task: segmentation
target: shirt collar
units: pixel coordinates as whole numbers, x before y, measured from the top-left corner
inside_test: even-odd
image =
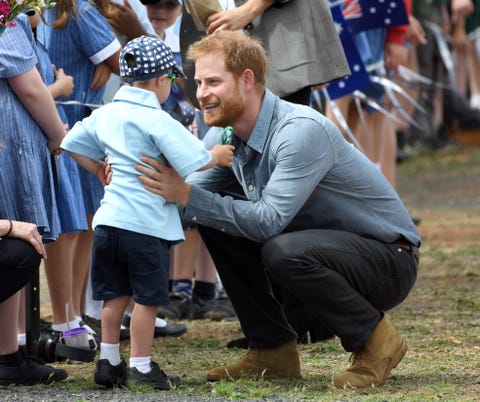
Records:
[[[268,132],[270,124],[272,120],[273,114],[277,104],[279,98],[270,91],[266,89],[260,112],[258,117],[254,128],[248,141],[248,146],[252,148],[256,151],[262,154],[268,136]]]
[[[122,101],[156,109],[161,109],[161,106],[157,97],[155,93],[151,91],[135,87],[125,85],[120,88],[115,95],[112,101],[115,102]]]

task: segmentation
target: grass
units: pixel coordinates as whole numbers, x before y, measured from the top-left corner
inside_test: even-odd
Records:
[[[480,228],[469,227],[469,236],[452,235],[453,228],[462,229],[466,223],[478,220],[480,208],[463,203],[451,205],[468,205],[469,211],[450,211],[448,223],[438,234],[435,230],[449,209],[439,200],[417,210],[424,218],[420,228],[424,242],[421,251],[421,262],[416,286],[404,303],[389,313],[390,319],[407,339],[410,350],[382,388],[363,390],[337,390],[330,386],[332,376],[347,367],[349,355],[343,351],[337,339],[322,343],[300,346],[303,376],[301,380],[246,381],[207,383],[204,376],[209,368],[235,361],[244,351],[226,349],[225,342],[242,335],[237,322],[188,321],[188,332],[180,339],[155,339],[153,357],[167,373],[179,375],[184,383],[168,393],[182,400],[197,400],[201,398],[217,398],[221,400],[318,401],[476,401],[480,398],[480,248],[479,244]],[[400,166],[400,175],[412,180],[416,179],[418,188],[431,196],[441,194],[447,182],[470,174],[469,188],[476,188],[472,195],[478,194],[480,149],[467,152],[419,157]],[[69,379],[54,387],[71,389],[98,389],[93,382],[93,364],[66,365],[70,375]],[[136,389],[131,391],[115,391],[110,394],[102,393],[100,397],[115,400],[116,392],[131,393],[132,400],[144,400],[161,399],[161,395],[148,389]],[[128,344],[123,344],[123,353],[128,354]],[[405,190],[405,183],[400,185],[400,191]],[[420,186],[428,182],[428,189]],[[421,173],[426,179],[418,178]],[[448,241],[443,237],[449,235]]]

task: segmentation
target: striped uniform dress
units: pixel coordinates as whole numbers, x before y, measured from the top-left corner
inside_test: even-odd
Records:
[[[17,18],[15,27],[8,28],[0,38],[0,218],[6,218],[34,223],[38,226],[45,240],[53,240],[57,238],[59,229],[59,222],[55,197],[50,154],[47,145],[47,138],[17,97],[8,84],[8,79],[18,76],[29,71],[37,66],[37,59],[35,43],[30,25],[26,16],[22,15]]]
[[[54,64],[63,68],[66,73],[73,76],[75,88],[73,93],[67,98],[57,98],[61,101],[74,100],[84,104],[100,105],[105,87],[95,90],[90,89],[96,65],[102,62],[120,49],[120,45],[108,23],[93,4],[86,0],[78,0],[76,13],[72,13],[68,22],[64,29],[53,29],[48,24],[55,22],[57,11],[56,7],[46,10],[44,16],[47,24],[40,23],[37,29],[38,39],[47,49],[51,59]],[[79,167],[85,210],[88,215],[93,214],[98,207],[103,194],[103,188],[99,181],[94,175]],[[86,106],[64,106],[70,128],[78,121],[89,115],[92,111]]]

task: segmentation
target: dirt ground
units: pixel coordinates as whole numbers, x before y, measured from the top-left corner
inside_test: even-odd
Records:
[[[433,154],[415,157],[398,166],[397,191],[404,201],[412,216],[420,218],[422,222],[418,227],[423,239],[423,245],[431,244],[437,246],[455,247],[479,244],[480,234],[480,143],[478,144],[467,144],[459,149],[451,149]]]

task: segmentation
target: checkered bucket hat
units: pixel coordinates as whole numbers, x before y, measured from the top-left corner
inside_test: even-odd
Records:
[[[146,36],[141,36],[128,42],[123,49],[120,55],[120,75],[125,82],[132,82],[150,79],[167,73],[168,70],[172,70],[176,77],[187,78],[178,67],[173,57],[171,49],[160,39]]]

